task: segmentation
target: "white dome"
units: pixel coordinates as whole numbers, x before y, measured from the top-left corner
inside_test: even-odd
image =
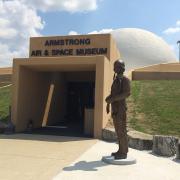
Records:
[[[170,46],[160,37],[148,31],[140,29],[130,28],[125,28],[123,29],[118,29],[111,32],[114,38],[115,39],[121,55],[121,60],[122,58],[126,65],[126,70],[129,70],[144,66],[145,66],[162,63],[172,62],[177,61],[176,55],[175,54]]]

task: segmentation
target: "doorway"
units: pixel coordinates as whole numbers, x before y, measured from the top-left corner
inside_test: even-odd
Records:
[[[85,109],[94,109],[94,102],[95,96],[94,98],[95,83],[91,82],[68,82],[67,89],[67,114],[66,119],[67,117],[67,123],[71,132],[71,130],[75,132],[76,131],[83,134],[84,132],[84,127],[85,120],[84,122],[85,115]]]
[[[53,118],[55,113],[51,113],[52,115],[49,120],[49,107],[47,104],[51,106],[53,103],[48,102],[49,93],[53,87],[51,89],[52,80],[52,74],[57,72],[61,74],[58,77],[62,79],[62,83],[59,83],[60,90],[57,90],[58,94],[61,91],[62,94],[61,97],[67,97],[61,90],[66,88],[67,81],[95,82],[95,94],[94,119],[94,124],[93,137],[98,138],[102,138],[102,130],[107,124],[109,115],[106,114],[105,102],[104,99],[108,95],[109,91],[109,87],[112,81],[111,76],[113,76],[113,72],[110,67],[113,60],[111,61],[104,56],[80,56],[76,57],[64,57],[26,58],[29,60],[25,61],[24,59],[16,59],[14,62],[13,72],[15,72],[13,75],[13,85],[12,108],[12,121],[15,126],[15,132],[24,132],[27,128],[31,119],[33,123],[33,128],[41,128],[43,124],[44,120],[51,121],[58,118]],[[54,112],[62,111],[59,113],[61,117],[58,120],[66,114],[66,110],[63,109],[64,105],[67,101],[66,99],[65,102],[60,102],[61,106],[57,104],[58,110]],[[62,98],[54,98],[59,100]],[[54,87],[56,90],[56,83]],[[63,76],[64,73],[65,79]]]
[[[60,73],[60,72],[52,74],[53,84],[53,89],[51,92],[51,100],[47,100],[47,102],[50,102],[49,108],[49,112],[47,116],[47,120],[46,125],[40,128],[35,129],[34,133],[65,136],[93,137],[94,131],[94,117],[95,95],[95,72],[94,71],[90,72],[68,72],[64,73],[64,72]],[[89,112],[91,112],[91,117],[89,118]],[[89,119],[87,120],[87,113]],[[91,126],[91,131],[89,127],[89,126]]]

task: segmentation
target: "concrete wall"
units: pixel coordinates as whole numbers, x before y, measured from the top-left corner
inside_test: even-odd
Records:
[[[66,113],[66,93],[67,91],[66,86],[66,82],[64,73],[60,72],[54,72],[56,73],[51,73],[51,79],[52,77],[51,84],[55,85],[54,86],[54,88],[51,102],[50,106],[50,110],[48,115],[47,124],[48,125],[53,125],[63,120]]]
[[[18,120],[18,125],[16,126],[16,130],[19,131],[24,131],[26,128],[29,120],[32,119],[34,127],[41,127],[47,99],[48,89],[50,82],[49,73],[42,73],[36,72],[24,67],[20,67],[19,74],[19,88],[17,96],[18,96],[18,102],[16,118],[16,124],[15,122],[16,125]]]
[[[6,67],[4,68],[0,68],[0,82],[11,82],[12,78],[12,68],[10,67]]]
[[[48,52],[48,57],[53,57],[58,56],[63,57],[61,56],[67,57],[67,55],[52,55],[52,50],[57,49],[72,49],[73,51],[72,55],[69,56],[79,56],[75,53],[77,49],[100,48],[107,48],[107,53],[98,55],[102,55],[106,56],[109,60],[111,60],[117,59],[117,56],[120,57],[119,53],[119,49],[118,51],[115,41],[113,39],[111,34],[90,34],[88,35],[80,35],[62,36],[58,36],[38,37],[34,37],[30,38],[30,45],[29,56],[32,57],[36,57],[34,56],[30,56],[32,55],[32,51],[39,50],[43,53],[40,54],[36,56],[43,57],[47,57],[44,52],[46,49],[49,53]],[[51,41],[54,40],[62,40],[64,41],[72,39],[70,40],[81,39],[90,39],[90,44],[83,44],[85,45],[76,44],[72,45],[72,44],[56,45],[48,45],[50,46],[45,45],[47,40]],[[92,54],[87,53],[89,54],[82,54],[82,56],[96,56],[99,54]],[[43,58],[42,58],[38,60],[43,60]]]
[[[150,66],[137,69],[136,68],[133,72],[132,70],[132,80],[180,80],[180,63],[169,63],[165,64],[159,64]]]
[[[117,46],[115,41],[112,37],[110,40],[110,49],[111,47],[110,56],[110,60],[112,65],[113,63],[113,62],[120,58],[120,53],[118,49],[117,50]]]
[[[0,74],[0,82],[11,82],[12,80],[12,75],[10,74]]]
[[[48,96],[50,85],[52,84],[51,73],[59,71],[65,73],[63,72],[68,72],[67,79],[72,80],[72,77],[77,80],[77,79],[82,81],[87,80],[95,80],[95,102],[94,125],[94,137],[101,138],[101,133],[102,129],[106,124],[107,120],[105,98],[109,93],[109,89],[111,85],[112,73],[113,69],[109,72],[111,66],[109,60],[103,56],[98,56],[94,57],[77,57],[55,58],[45,58],[44,61],[39,61],[38,58],[29,60],[19,59],[14,60],[13,72],[13,88],[12,111],[12,120],[16,127],[17,132],[25,130],[28,121],[31,117],[35,122],[35,127],[41,127],[44,116],[44,113],[47,118],[48,112],[46,115],[45,111],[48,100]],[[96,74],[92,73],[91,75],[87,76],[88,72],[85,76],[83,76],[83,71],[90,72],[94,71]],[[74,75],[76,70],[77,75],[76,79]],[[50,116],[53,117],[54,115]]]
[[[86,81],[95,82],[95,71],[83,71],[85,72],[81,71],[83,72],[65,72],[65,77],[66,81],[77,82],[81,82]]]
[[[180,72],[180,63],[176,62],[177,63],[170,63],[158,64],[145,67],[139,68],[134,70],[134,72],[145,72],[143,71],[148,72]]]
[[[180,72],[132,72],[132,80],[180,80]]]
[[[65,99],[61,99],[57,101],[54,99],[58,99],[64,95],[66,91],[62,86],[66,87],[64,79],[74,81],[85,81],[83,80],[95,81],[95,97],[94,120],[94,138],[101,138],[102,134],[102,130],[106,125],[111,114],[106,115],[106,105],[105,98],[109,95],[111,86],[113,79],[113,67],[114,61],[121,57],[115,43],[110,34],[105,35],[75,36],[78,38],[85,37],[90,37],[92,41],[90,46],[68,46],[68,48],[76,49],[77,48],[96,48],[107,47],[109,52],[105,55],[74,56],[56,57],[39,57],[15,59],[13,62],[13,88],[12,111],[12,118],[13,122],[16,126],[16,130],[17,132],[25,130],[29,118],[32,118],[35,122],[35,126],[38,127],[42,125],[43,120],[47,120],[47,122],[52,123],[57,122],[53,119],[62,119],[66,110],[61,105],[65,103]],[[42,49],[47,48],[50,50],[55,47],[44,47],[44,43],[47,37],[31,38],[30,52],[34,49]],[[48,72],[62,72],[58,75],[54,74],[52,79]],[[83,71],[90,72],[94,71],[95,73],[90,76]],[[64,37],[48,37],[48,39],[53,39],[62,38]],[[68,72],[65,77],[64,74],[65,72]],[[61,107],[60,113],[58,108]],[[54,86],[51,86],[53,81]],[[66,38],[72,38],[71,36]]]
[[[96,137],[102,138],[102,130],[106,125],[110,116],[110,113],[109,116],[106,112],[106,105],[105,98],[109,95],[112,81],[112,74],[111,63],[113,62],[108,61],[108,59],[104,58],[106,59],[100,58],[102,59],[98,59],[96,66],[96,81],[95,86],[96,90],[95,97],[95,109],[94,120],[95,118],[94,127],[95,138]]]

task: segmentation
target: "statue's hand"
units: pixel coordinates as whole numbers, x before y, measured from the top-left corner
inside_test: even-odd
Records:
[[[110,104],[112,100],[112,97],[110,96],[108,96],[105,100],[107,104]]]
[[[107,114],[109,114],[110,110],[110,104],[107,104],[106,109]]]

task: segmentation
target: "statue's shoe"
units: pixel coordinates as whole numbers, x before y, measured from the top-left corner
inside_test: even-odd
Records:
[[[127,158],[127,154],[123,154],[117,153],[114,155],[114,159],[117,160],[122,159],[126,159]]]
[[[114,155],[119,154],[119,151],[115,152],[113,152],[112,151],[111,156],[116,156]]]

